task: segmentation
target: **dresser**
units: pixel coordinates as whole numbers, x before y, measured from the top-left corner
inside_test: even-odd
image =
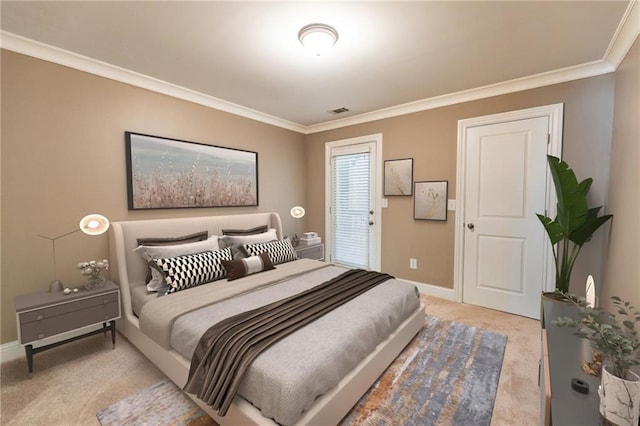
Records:
[[[563,426],[587,426],[600,424],[598,387],[600,383],[600,378],[589,375],[582,371],[581,366],[583,360],[591,360],[592,354],[590,343],[586,340],[574,335],[575,329],[556,326],[551,322],[561,316],[578,318],[578,311],[576,307],[570,304],[551,301],[542,299],[542,354],[540,376],[541,406],[541,417],[543,425]],[[572,389],[572,379],[576,379],[589,385],[588,393],[584,394]]]
[[[25,346],[25,353],[29,372],[33,372],[33,355],[79,339],[101,333],[111,332],[112,344],[115,348],[116,319],[120,318],[120,290],[116,284],[108,281],[102,288],[88,290],[81,288],[75,293],[66,294],[62,292],[40,292],[16,296],[14,300],[15,306],[18,337],[20,344]],[[33,347],[45,339],[98,324],[103,324],[101,328],[54,343]]]

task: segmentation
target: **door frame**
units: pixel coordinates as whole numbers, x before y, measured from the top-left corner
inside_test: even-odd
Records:
[[[365,143],[369,143],[373,142],[375,146],[375,167],[372,192],[374,217],[375,225],[373,235],[372,253],[369,255],[373,262],[370,266],[370,270],[380,271],[381,265],[381,237],[382,219],[381,215],[382,183],[383,176],[382,169],[383,138],[381,133],[333,141],[325,143],[325,254],[327,258],[331,259],[333,255],[333,243],[331,233],[331,214],[330,210],[331,202],[331,153],[332,149]]]
[[[562,147],[563,119],[563,103],[549,105],[466,119],[458,120],[457,147],[456,200],[454,257],[454,291],[455,301],[463,302],[464,259],[465,195],[467,129],[474,127],[541,117],[547,117],[549,121],[549,136],[547,154],[561,157]],[[555,270],[553,254],[549,244],[545,244],[543,250],[543,291],[552,291],[555,287]],[[556,217],[556,196],[550,172],[547,166],[545,208],[548,217]],[[541,232],[545,229],[541,226]]]

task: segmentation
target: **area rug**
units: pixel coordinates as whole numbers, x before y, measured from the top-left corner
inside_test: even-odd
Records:
[[[468,425],[481,426],[490,424],[506,343],[506,336],[460,323],[427,316],[425,327],[410,343],[342,421],[339,426],[403,424],[401,425]],[[102,426],[113,425],[149,424],[158,425],[216,425],[213,421],[171,382],[167,380],[139,392],[99,412],[97,416]]]

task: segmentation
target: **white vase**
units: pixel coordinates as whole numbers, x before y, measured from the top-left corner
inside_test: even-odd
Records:
[[[609,372],[610,366],[606,365],[602,368],[601,385],[598,391],[600,398],[600,413],[605,419],[614,424],[620,426],[637,426],[640,413],[640,377],[632,372],[628,373],[627,380],[616,377]]]

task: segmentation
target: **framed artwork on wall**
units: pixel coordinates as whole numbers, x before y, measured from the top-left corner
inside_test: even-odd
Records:
[[[447,215],[448,181],[422,181],[414,183],[414,219],[419,220],[426,220],[447,221]]]
[[[413,158],[406,158],[408,159],[387,160],[385,161],[384,174],[384,196],[412,196],[413,170]]]
[[[248,151],[130,132],[125,132],[125,139],[128,195],[128,210],[218,207],[258,206],[258,165],[257,152]]]

